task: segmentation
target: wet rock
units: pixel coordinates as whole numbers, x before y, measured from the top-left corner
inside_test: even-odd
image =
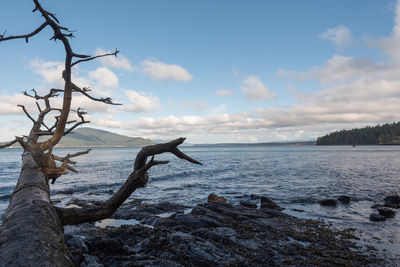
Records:
[[[395,211],[389,208],[385,207],[382,207],[378,208],[378,210],[379,214],[385,216],[387,218],[391,218],[395,216]]]
[[[389,195],[391,196],[387,196],[384,198],[385,206],[386,206],[394,208],[399,208],[400,206],[400,196],[398,195]]]
[[[210,194],[208,197],[208,202],[215,202],[224,203],[226,202],[226,198],[222,197],[223,196],[218,196],[214,194]]]
[[[351,200],[351,197],[346,195],[342,195],[338,197],[338,201],[344,204],[349,204]]]
[[[369,216],[369,220],[374,221],[385,221],[386,219],[386,217],[378,213],[373,213]]]
[[[261,209],[269,209],[281,211],[284,210],[284,209],[285,208],[281,207],[275,203],[262,203],[260,206]]]
[[[373,209],[377,209],[381,207],[384,207],[384,205],[380,204],[375,204],[370,207]]]
[[[321,206],[336,206],[337,204],[337,200],[335,199],[331,199],[327,198],[329,199],[324,199],[319,202]]]
[[[251,202],[247,201],[240,201],[240,205],[241,205],[248,208],[257,208],[257,205]]]
[[[281,207],[277,204],[271,199],[265,196],[261,196],[260,199],[260,208],[265,209],[271,209],[281,211],[285,209]]]
[[[83,254],[88,253],[88,249],[84,241],[84,239],[78,236],[71,235],[66,233],[65,237],[66,243],[69,247],[70,254],[73,261],[76,266],[80,266],[78,264],[84,260]]]
[[[65,190],[57,192],[59,194],[64,194],[69,195],[73,194],[73,190]]]
[[[100,263],[98,258],[95,256],[90,255],[86,254],[83,254],[84,261],[80,264],[80,267],[100,267],[104,266],[104,265]]]
[[[142,225],[125,225],[118,227],[96,228],[83,228],[88,231],[83,235],[77,227],[66,227],[64,231],[81,236],[86,236],[84,243],[87,247],[87,251],[79,240],[72,239],[67,242],[70,250],[81,251],[81,255],[77,255],[76,266],[98,266],[102,264],[106,266],[288,266],[313,266],[317,264],[321,266],[347,266],[380,265],[374,256],[361,254],[351,240],[352,236],[349,232],[338,231],[318,221],[299,219],[274,209],[266,208],[255,209],[227,203],[212,202],[196,205],[189,214],[175,213],[171,216],[166,218],[160,218],[155,215],[161,211],[170,210],[174,205],[164,203],[142,206],[148,216],[142,219],[141,223],[152,224],[153,228]],[[277,204],[269,201],[264,201],[263,206]],[[132,210],[141,210],[141,207],[130,206]],[[124,210],[129,210],[128,204]]]
[[[273,200],[265,196],[261,196],[260,199],[260,203],[263,204],[267,203],[276,204]]]
[[[166,202],[162,202],[157,204],[151,204],[138,206],[134,205],[127,205],[120,207],[117,212],[111,217],[117,219],[134,219],[139,221],[150,217],[169,212],[173,213],[177,212],[181,212],[190,207],[174,203]]]
[[[251,201],[252,200],[256,200],[260,199],[260,196],[252,194],[250,196]]]

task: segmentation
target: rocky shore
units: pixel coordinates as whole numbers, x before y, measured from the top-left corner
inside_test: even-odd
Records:
[[[338,230],[322,221],[304,220],[285,214],[279,206],[270,199],[253,195],[245,197],[236,207],[227,203],[222,199],[209,199],[208,203],[200,204],[192,208],[177,204],[165,202],[151,205],[143,205],[137,200],[123,206],[109,219],[96,223],[65,227],[65,236],[72,256],[77,266],[225,266],[363,266],[374,266],[385,265],[384,261],[374,254],[375,250],[358,247],[355,242],[357,238],[353,229]]]

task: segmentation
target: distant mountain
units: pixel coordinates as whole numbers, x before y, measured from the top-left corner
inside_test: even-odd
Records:
[[[343,130],[331,133],[327,135],[317,138],[317,145],[383,145],[400,145],[400,122],[396,123],[379,125],[372,127],[368,126],[363,128],[358,129],[358,128],[350,130]]]
[[[87,127],[82,127],[84,128],[79,128],[74,131],[66,136],[63,137],[58,145],[60,147],[93,147],[97,146],[112,147],[141,147],[153,144],[151,140],[138,137],[130,137],[106,131]]]

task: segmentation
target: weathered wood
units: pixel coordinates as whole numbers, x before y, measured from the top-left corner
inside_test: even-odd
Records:
[[[50,202],[49,184],[46,178],[33,158],[31,151],[24,151],[22,158],[22,166],[20,176],[17,184],[11,197],[9,205],[3,219],[3,223],[0,229],[0,266],[73,266],[64,239],[62,225],[53,206]]]

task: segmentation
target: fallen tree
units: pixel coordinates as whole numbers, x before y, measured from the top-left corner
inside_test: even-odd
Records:
[[[111,105],[119,105],[110,98],[98,98],[90,95],[90,88],[80,87],[73,83],[71,76],[71,69],[78,64],[106,56],[117,56],[120,51],[94,56],[75,53],[70,44],[69,39],[73,37],[73,32],[61,25],[56,16],[43,8],[38,0],[33,0],[35,6],[32,12],[39,12],[45,21],[32,32],[24,35],[8,36],[0,35],[0,42],[16,39],[23,39],[28,43],[30,38],[37,35],[45,28],[51,28],[53,35],[50,40],[61,41],[65,51],[65,66],[62,76],[64,82],[64,88],[51,88],[47,94],[42,95],[33,89],[31,93],[24,91],[25,96],[35,99],[38,112],[37,116],[32,116],[24,105],[18,105],[33,124],[32,128],[27,136],[19,136],[7,143],[0,146],[4,148],[17,143],[23,148],[21,171],[17,184],[14,189],[0,229],[0,266],[73,266],[63,235],[63,226],[69,224],[76,224],[104,219],[112,215],[137,188],[142,187],[148,182],[149,177],[147,172],[151,167],[169,162],[155,160],[156,155],[169,152],[180,158],[195,164],[202,164],[178,150],[178,146],[184,142],[185,138],[180,138],[167,143],[148,146],[143,148],[137,155],[134,164],[133,170],[119,190],[108,200],[93,207],[87,208],[63,208],[55,207],[50,201],[50,186],[48,182],[55,183],[57,179],[68,171],[77,172],[71,165],[76,163],[72,158],[89,153],[90,149],[63,157],[53,155],[53,147],[58,144],[62,137],[70,133],[80,125],[88,123],[83,116],[87,113],[80,108],[76,110],[71,110],[71,101],[74,94],[81,94],[92,100]],[[63,94],[62,107],[52,107],[50,99]],[[56,116],[50,127],[48,120],[51,115]],[[70,113],[74,113],[77,120],[69,120]],[[42,136],[50,136],[46,141],[40,141]]]

